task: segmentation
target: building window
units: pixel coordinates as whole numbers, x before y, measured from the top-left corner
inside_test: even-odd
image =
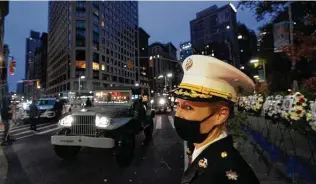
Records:
[[[99,63],[99,54],[97,53],[93,53],[93,62]]]
[[[92,65],[92,69],[95,70],[99,70],[100,68],[100,67],[99,63],[93,62]]]
[[[105,69],[105,65],[102,64],[102,66],[101,70],[104,71]]]
[[[80,61],[76,60],[76,68],[78,68],[85,69],[86,67],[86,62],[81,60],[82,61],[78,60]]]

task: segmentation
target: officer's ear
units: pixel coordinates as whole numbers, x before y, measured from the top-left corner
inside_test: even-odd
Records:
[[[229,104],[226,103],[228,102],[220,101],[219,102],[215,102],[212,104],[213,108],[213,112],[215,112],[215,122],[216,120],[215,124],[218,125],[222,124],[226,122],[230,116],[230,108]]]

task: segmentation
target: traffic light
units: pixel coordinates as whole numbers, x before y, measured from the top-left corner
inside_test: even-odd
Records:
[[[11,60],[10,63],[9,67],[9,71],[10,75],[14,75],[16,66],[16,61],[15,60]]]

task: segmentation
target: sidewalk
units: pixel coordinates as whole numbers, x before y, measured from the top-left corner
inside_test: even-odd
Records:
[[[248,140],[244,141],[240,141],[237,148],[242,156],[247,162],[253,170],[258,178],[261,184],[284,184],[288,183],[284,177],[280,176],[280,172],[279,174],[278,171],[274,170],[271,171],[270,175],[266,174],[268,173],[268,165],[267,161],[263,158],[264,159],[260,159],[259,150],[255,150],[253,145],[252,142],[252,138],[248,135]]]
[[[248,139],[245,144],[241,144],[239,148],[242,155],[248,163],[252,165],[257,175],[262,182],[263,183],[291,183],[290,173],[289,167],[296,170],[295,175],[294,174],[296,183],[315,183],[316,172],[315,171],[316,165],[307,161],[311,152],[308,145],[307,140],[305,137],[296,131],[288,129],[284,135],[284,138],[281,142],[281,132],[286,129],[282,123],[274,124],[262,117],[257,117],[249,116],[248,120],[250,123],[252,133],[248,133]],[[267,176],[268,170],[272,164],[274,162],[270,176]],[[294,155],[294,151],[290,135],[294,141],[296,157]],[[308,177],[309,182],[306,181]],[[299,175],[303,173],[303,175]]]

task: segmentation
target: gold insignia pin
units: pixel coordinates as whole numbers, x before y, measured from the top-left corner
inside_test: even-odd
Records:
[[[199,167],[203,168],[207,168],[208,164],[208,163],[206,158],[204,158],[200,160],[199,161],[198,165],[199,163]]]
[[[191,152],[189,148],[187,148],[186,151],[187,154],[191,154]]]
[[[221,157],[223,158],[227,157],[227,151],[226,153],[225,151],[221,153]]]
[[[193,60],[190,58],[189,57],[185,65],[185,70],[188,71],[193,65]]]
[[[227,176],[229,180],[237,180],[238,176],[237,173],[231,170],[227,171],[226,172],[226,176]]]

